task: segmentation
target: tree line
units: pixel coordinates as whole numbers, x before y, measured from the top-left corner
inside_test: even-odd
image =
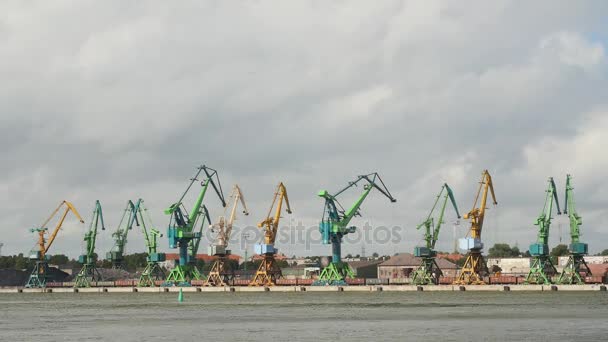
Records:
[[[0,256],[0,269],[32,270],[35,264],[35,260],[32,260],[28,257],[21,254],[10,256]],[[143,269],[147,263],[147,253],[135,253],[124,256],[124,266],[127,271],[134,272],[139,269]],[[77,269],[82,266],[77,260],[71,259],[67,256],[62,254],[50,255],[48,261],[49,265],[56,265],[67,268],[73,268]],[[226,261],[228,269],[237,270],[241,269],[254,270],[258,268],[262,260],[253,261],[249,261],[240,264],[235,260],[230,259]],[[205,273],[211,269],[213,262],[206,262],[203,260],[197,260],[197,267]],[[99,260],[96,267],[105,268],[111,268],[111,262],[108,260]],[[277,261],[278,267],[289,267],[286,261]]]

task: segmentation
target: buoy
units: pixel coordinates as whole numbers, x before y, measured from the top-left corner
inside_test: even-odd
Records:
[[[178,297],[178,301],[179,303],[183,302],[183,292],[181,288],[180,287]]]

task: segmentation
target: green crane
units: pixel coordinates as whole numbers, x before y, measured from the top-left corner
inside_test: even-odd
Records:
[[[85,254],[79,256],[79,262],[83,266],[75,278],[74,285],[75,288],[86,287],[90,287],[92,281],[98,281],[103,279],[96,267],[97,257],[95,250],[96,238],[98,234],[98,226],[101,222],[101,229],[105,230],[101,204],[97,199],[93,212],[93,215],[87,232],[85,232],[84,239],[86,246]]]
[[[144,200],[140,198],[135,204],[133,208],[135,215],[131,215],[130,219],[131,221],[129,225],[132,227],[134,223],[141,228],[145,241],[147,253],[147,264],[140,277],[138,283],[138,287],[151,287],[155,286],[154,281],[164,279],[165,275],[160,263],[166,261],[166,254],[157,252],[158,242],[158,238],[163,236],[153,225],[147,209],[144,205]]]
[[[319,226],[322,237],[323,244],[332,244],[332,259],[328,266],[323,269],[317,281],[313,285],[344,285],[347,277],[353,278],[354,274],[350,266],[341,260],[341,245],[343,236],[356,231],[356,226],[347,226],[354,216],[360,216],[360,207],[372,189],[376,189],[386,196],[392,202],[396,202],[377,173],[358,176],[356,180],[352,181],[343,189],[332,195],[326,190],[322,190],[317,195],[325,200],[325,206],[323,216]],[[364,186],[364,191],[349,210],[345,211],[338,201],[338,197],[347,190],[362,181],[367,182]]]
[[[586,243],[580,242],[580,227],[582,223],[582,217],[578,215],[576,210],[573,189],[571,182],[571,175],[568,174],[566,178],[565,205],[564,214],[568,214],[569,218],[570,226],[571,243],[569,246],[569,254],[567,263],[559,277],[558,282],[560,284],[581,284],[585,282],[581,275],[583,272],[587,277],[592,275],[591,271],[583,258],[588,252],[588,244]]]
[[[124,269],[124,254],[127,241],[128,232],[132,229],[132,227],[136,213],[135,206],[133,202],[130,199],[127,203],[117,229],[112,235],[115,242],[110,251],[106,253],[106,259],[111,261],[112,265],[112,269]]]
[[[199,167],[197,173],[192,179],[186,190],[179,199],[164,212],[171,217],[167,233],[170,248],[179,248],[179,263],[171,271],[166,280],[165,285],[189,286],[192,279],[201,279],[201,275],[196,266],[196,256],[202,235],[202,230],[205,223],[205,219],[210,223],[209,213],[203,203],[207,189],[211,185],[220,199],[222,206],[226,206],[217,171],[204,165]],[[205,178],[201,183],[201,190],[191,211],[188,214],[182,201],[194,183],[204,171]]]
[[[557,208],[557,214],[560,215],[561,213],[554,180],[551,176],[548,180],[548,187],[546,191],[545,202],[543,209],[534,224],[539,227],[537,243],[531,244],[529,250],[532,257],[532,264],[529,272],[525,280],[525,284],[551,284],[551,277],[557,273],[549,255],[549,248],[548,244],[550,227],[552,218],[552,212],[554,201]]]
[[[413,256],[422,258],[421,265],[415,271],[412,277],[413,284],[420,285],[438,284],[442,272],[435,259],[436,255],[435,246],[438,239],[441,225],[445,222],[443,219],[448,199],[449,198],[456,212],[458,219],[460,216],[452,190],[445,182],[438,195],[430,212],[425,220],[417,226],[418,230],[424,227],[425,231],[424,238],[426,242],[426,247],[415,247]],[[437,221],[434,221],[433,214],[442,196],[443,195],[440,212]]]

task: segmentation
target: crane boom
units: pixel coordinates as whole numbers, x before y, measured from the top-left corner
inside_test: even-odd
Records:
[[[274,244],[275,242],[279,224],[281,216],[283,201],[285,201],[286,207],[286,211],[289,215],[292,213],[286,189],[282,181],[277,187],[272,203],[267,216],[264,220],[257,224],[259,228],[264,228],[264,242],[267,244]],[[271,216],[272,211],[276,203],[277,206],[275,212],[274,217]]]
[[[492,179],[488,171],[484,169],[481,182],[480,180],[478,191],[474,202],[473,207],[469,213],[464,214],[463,219],[471,219],[471,224],[470,233],[472,238],[477,239],[481,239],[481,235],[485,213],[487,200],[488,188],[491,192],[494,206],[498,204],[495,195],[493,187]],[[477,208],[477,203],[479,199],[480,193],[482,197],[480,205]]]
[[[425,237],[426,247],[430,249],[434,249],[439,236],[440,228],[444,221],[443,219],[448,199],[449,198],[456,212],[458,218],[461,218],[453,193],[453,192],[446,182],[444,183],[426,219],[415,228],[418,230],[424,227],[426,228]],[[433,214],[444,192],[445,192],[444,198],[442,202],[439,217],[436,224],[433,218]]]
[[[39,254],[35,259],[43,260],[48,252],[65,220],[67,215],[70,211],[77,217],[80,223],[84,223],[84,221],[72,203],[64,200],[58,206],[52,213],[44,223],[38,228],[31,229],[32,232],[38,232],[38,238]],[[51,219],[53,219],[64,204],[66,207],[61,215],[59,220],[52,232],[48,240],[45,239],[45,235],[48,230],[47,226]]]
[[[568,173],[566,180],[565,199],[565,203],[564,214],[567,214],[569,218],[571,241],[573,244],[579,242],[580,234],[580,227],[582,224],[582,217],[577,213],[576,208],[573,191],[573,187],[571,183],[572,176]]]
[[[216,240],[215,246],[223,246],[224,248],[228,246],[228,243],[231,237],[233,223],[236,217],[236,212],[239,202],[240,202],[243,208],[243,215],[249,215],[249,213],[241,190],[239,186],[235,184],[232,192],[230,197],[232,201],[232,205],[230,208],[230,213],[227,220],[225,214],[219,218],[217,223],[211,226],[212,231],[217,231]]]
[[[543,209],[534,224],[539,227],[538,240],[538,244],[540,244],[548,246],[549,235],[552,218],[553,204],[555,203],[557,210],[557,214],[561,216],[561,212],[557,195],[556,187],[554,181],[551,176],[548,181],[548,187],[546,191],[545,203]]]
[[[264,230],[264,242],[253,245],[256,253],[262,255],[263,259],[254,277],[249,285],[252,286],[271,286],[275,284],[277,279],[282,276],[282,272],[276,262],[275,257],[279,250],[274,247],[275,243],[282,211],[283,201],[286,205],[286,213],[291,214],[292,212],[286,188],[281,181],[277,187],[268,213],[265,219],[258,223],[258,227]],[[276,208],[274,216],[271,215],[276,204]]]

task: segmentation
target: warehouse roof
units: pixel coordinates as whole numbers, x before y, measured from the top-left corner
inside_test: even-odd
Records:
[[[607,274],[608,272],[608,264],[588,264],[588,266],[591,272],[594,276],[603,276]]]
[[[379,266],[414,266],[416,267],[420,265],[423,259],[416,257],[410,253],[401,253],[392,257],[388,260],[380,264]],[[458,267],[457,265],[445,259],[441,258],[436,258],[436,261],[439,267],[443,269],[457,269]]]
[[[347,262],[351,268],[356,269],[363,267],[372,266],[380,264],[384,261],[381,260],[368,260],[364,261],[355,261]]]

